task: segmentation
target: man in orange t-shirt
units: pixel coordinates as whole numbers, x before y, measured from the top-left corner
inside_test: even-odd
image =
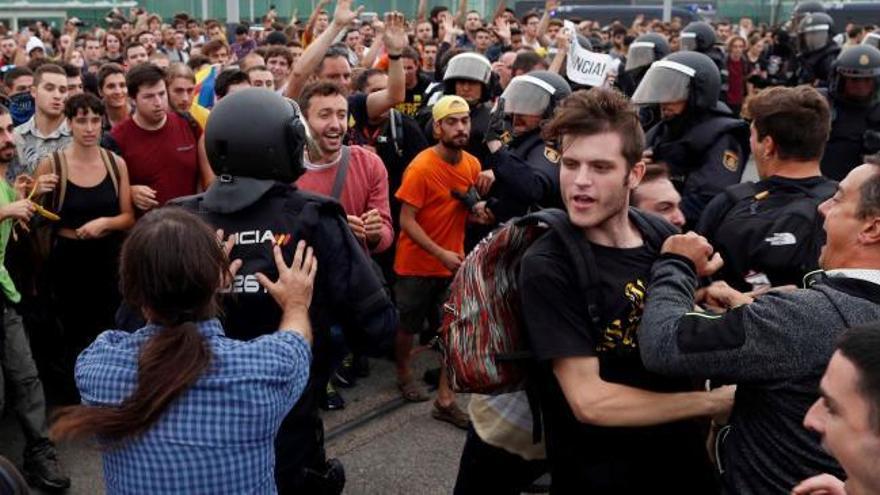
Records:
[[[414,402],[427,400],[428,396],[414,383],[410,366],[414,335],[421,331],[425,320],[434,321],[444,301],[451,278],[464,259],[465,226],[469,220],[481,223],[489,223],[484,201],[468,206],[463,198],[469,195],[476,200],[474,188],[481,168],[478,159],[462,150],[467,146],[470,134],[469,105],[459,96],[444,96],[433,107],[433,131],[439,143],[415,156],[404,173],[402,184],[395,196],[402,204],[400,216],[401,232],[396,254],[394,268],[398,276],[395,289],[401,324],[396,341],[398,385],[404,398]],[[441,365],[441,375],[433,417],[466,429],[469,423],[467,414],[459,410]]]

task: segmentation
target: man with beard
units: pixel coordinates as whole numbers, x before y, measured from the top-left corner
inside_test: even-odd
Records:
[[[485,210],[470,208],[456,197],[466,196],[475,185],[481,166],[474,156],[464,151],[470,134],[470,112],[466,100],[456,96],[444,96],[433,107],[433,130],[438,143],[416,156],[405,172],[402,185],[395,195],[402,204],[400,218],[401,231],[394,266],[398,278],[394,288],[401,320],[395,343],[398,386],[404,399],[413,402],[425,401],[429,398],[415,382],[410,368],[414,336],[422,331],[425,322],[436,318],[444,301],[452,277],[463,261],[465,228],[469,219],[486,224]],[[448,422],[460,428],[468,428],[469,417],[458,407],[446,376],[445,369],[441,367],[437,398],[432,413],[435,419]]]
[[[670,177],[682,196],[682,210],[689,225],[694,225],[708,202],[728,186],[739,183],[749,154],[749,128],[747,123],[733,116],[729,108],[719,101],[721,78],[715,63],[706,55],[691,51],[673,53],[652,65],[634,93],[632,100],[636,105],[659,105],[663,120],[648,131],[646,137],[648,149],[645,153],[645,160],[660,163],[666,163],[670,171]]]
[[[48,439],[45,398],[22,319],[16,311],[21,298],[5,266],[4,255],[11,232],[17,222],[28,222],[34,213],[34,205],[28,199],[21,199],[27,192],[23,189],[16,191],[4,178],[16,154],[16,149],[11,115],[5,106],[0,105],[0,303],[2,307],[2,326],[0,330],[0,415],[4,407],[4,379],[9,380],[8,389],[11,393],[11,405],[20,421],[26,442],[24,458],[24,470],[30,481],[45,490],[62,489],[70,487],[70,480],[63,471],[58,461],[54,445]]]

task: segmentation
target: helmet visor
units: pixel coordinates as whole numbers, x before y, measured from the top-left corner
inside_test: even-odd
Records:
[[[625,71],[631,71],[650,64],[654,61],[654,54],[655,44],[650,42],[633,42],[630,46],[627,56]]]
[[[829,39],[827,26],[812,26],[807,28],[805,32],[801,34],[803,46],[808,52],[820,49],[827,45]]]
[[[673,61],[662,60],[653,63],[640,83],[632,97],[632,103],[639,105],[669,103],[688,99],[690,85],[696,71],[690,67]]]
[[[553,86],[533,76],[524,75],[513,78],[501,96],[505,103],[504,109],[507,114],[529,115],[536,116],[543,115],[550,104],[551,94],[555,92]]]
[[[697,51],[697,34],[693,32],[685,32],[680,34],[680,47],[681,51]]]
[[[444,81],[456,79],[463,79],[475,81],[485,84],[489,83],[491,75],[491,66],[485,58],[476,54],[466,53],[455,56],[449,63],[444,74]]]

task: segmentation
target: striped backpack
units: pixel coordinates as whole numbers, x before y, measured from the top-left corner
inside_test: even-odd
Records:
[[[589,244],[582,230],[571,224],[565,211],[554,209],[545,209],[511,221],[484,238],[459,267],[450,288],[450,295],[444,307],[443,321],[439,333],[439,342],[450,385],[457,392],[497,394],[525,389],[525,379],[532,362],[522,315],[518,281],[520,261],[527,248],[549,229],[557,232],[575,268],[579,287],[592,326],[600,324],[601,292],[597,267]],[[674,227],[659,217],[630,208],[628,215],[642,233],[646,244],[658,252],[666,238],[676,232]]]

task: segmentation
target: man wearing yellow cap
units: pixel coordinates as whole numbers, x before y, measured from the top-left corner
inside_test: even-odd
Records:
[[[470,107],[460,96],[443,96],[433,107],[433,133],[438,142],[415,157],[404,173],[402,184],[395,196],[402,204],[400,216],[401,232],[395,259],[394,269],[398,276],[395,289],[401,324],[397,334],[395,349],[397,361],[398,385],[405,400],[416,402],[428,400],[427,396],[414,381],[410,367],[414,336],[422,330],[426,318],[433,327],[452,277],[464,259],[465,226],[469,220],[480,223],[488,223],[474,187],[481,168],[478,159],[463,150],[468,144],[470,132]],[[444,371],[441,375],[433,417],[466,429],[469,423],[467,415],[456,406],[454,394],[449,387]]]

